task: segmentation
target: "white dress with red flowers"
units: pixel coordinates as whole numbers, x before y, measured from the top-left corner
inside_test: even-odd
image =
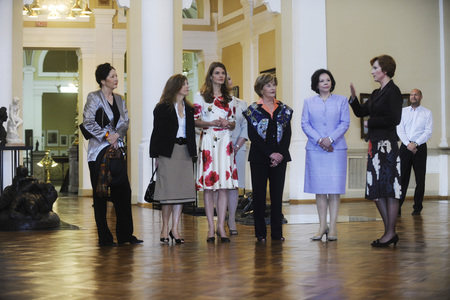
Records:
[[[236,164],[234,159],[232,138],[230,130],[217,127],[202,128],[199,146],[198,162],[197,171],[197,190],[211,189],[213,190],[224,189],[233,189],[238,187],[238,180]],[[213,103],[206,103],[201,95],[198,92],[194,97],[194,106],[195,108],[194,119],[207,122],[219,119],[219,118],[226,119],[231,122],[235,122],[235,116],[236,108],[233,103],[223,104],[222,97],[216,97]]]

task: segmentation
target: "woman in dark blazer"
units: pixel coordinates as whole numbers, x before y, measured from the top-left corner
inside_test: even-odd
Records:
[[[265,242],[267,233],[265,219],[265,215],[267,180],[269,180],[270,195],[271,203],[271,236],[272,240],[285,240],[282,234],[282,200],[287,162],[291,160],[289,149],[291,134],[291,128],[290,123],[293,111],[292,109],[275,98],[276,93],[277,79],[273,74],[261,74],[256,80],[254,87],[255,92],[260,96],[259,101],[252,103],[244,113],[248,123],[248,136],[251,142],[249,157],[252,181],[255,235],[258,241]]]
[[[189,85],[186,76],[177,74],[168,79],[159,102],[154,109],[154,125],[150,143],[150,157],[156,158],[157,172],[154,200],[162,205],[162,215],[163,223],[160,240],[163,244],[169,242],[169,236],[178,244],[184,243],[184,239],[180,238],[178,227],[184,203],[194,202],[196,198],[193,164],[197,155],[196,150],[194,116],[194,107],[185,99],[189,92]],[[169,221],[172,214],[172,225],[169,232]]]
[[[395,246],[399,239],[395,230],[401,194],[400,161],[396,130],[396,126],[400,123],[403,101],[400,90],[391,79],[395,75],[396,64],[393,58],[387,55],[382,55],[373,58],[370,62],[372,66],[372,74],[375,81],[380,83],[380,88],[373,91],[368,100],[361,106],[356,96],[356,92],[353,84],[350,85],[351,95],[349,102],[356,116],[360,117],[371,116],[368,120],[364,122],[364,126],[368,128],[368,133],[365,140],[369,142],[365,199],[374,200],[384,223],[385,231],[381,238],[374,241],[371,245],[375,247],[386,247],[393,243]]]

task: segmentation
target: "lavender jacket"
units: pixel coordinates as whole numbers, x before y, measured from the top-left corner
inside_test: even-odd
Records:
[[[321,138],[330,137],[333,141],[332,146],[337,150],[348,149],[344,135],[348,129],[350,124],[349,105],[346,97],[332,94],[325,102],[317,95],[313,97],[305,99],[303,109],[301,122],[302,128],[308,139],[305,149],[308,150],[324,151],[318,144],[318,140]]]

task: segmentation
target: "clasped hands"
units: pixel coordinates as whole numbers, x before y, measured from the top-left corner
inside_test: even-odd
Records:
[[[411,142],[407,145],[407,149],[413,153],[414,155],[418,150],[415,143]]]
[[[225,128],[230,129],[230,122],[226,119],[220,118],[219,116],[219,119],[211,121],[211,126]]]
[[[118,142],[119,134],[116,133],[112,133],[108,135],[106,139],[107,139],[108,143],[114,148],[117,149],[118,147]]]
[[[329,152],[333,152],[334,148],[332,145],[332,143],[328,136],[324,138],[321,138],[319,141],[319,145],[324,151]]]
[[[269,156],[271,160],[271,164],[270,167],[276,167],[283,159],[283,155],[279,154],[281,153],[275,153],[275,152],[273,153]]]

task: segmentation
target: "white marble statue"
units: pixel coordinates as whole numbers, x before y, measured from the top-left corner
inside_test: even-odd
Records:
[[[8,144],[23,144],[23,142],[20,138],[18,132],[18,128],[23,124],[23,120],[19,117],[20,111],[20,105],[19,98],[15,96],[12,102],[9,107],[9,117],[7,121],[7,135],[6,139]]]

